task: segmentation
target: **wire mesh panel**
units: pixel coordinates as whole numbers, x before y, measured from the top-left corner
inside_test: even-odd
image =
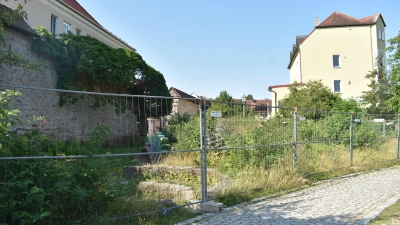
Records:
[[[366,164],[376,163],[396,159],[396,153],[398,141],[398,131],[397,122],[398,116],[393,114],[375,114],[355,113],[353,117],[353,134],[354,138],[353,145],[353,153],[352,162],[353,166],[360,166]]]
[[[220,198],[232,198],[231,202],[235,202],[235,197],[239,193],[244,193],[255,189],[271,187],[271,183],[274,183],[274,177],[267,174],[276,174],[277,170],[287,169],[291,170],[292,160],[293,122],[290,115],[293,109],[280,109],[282,116],[274,118],[270,118],[270,108],[265,109],[261,116],[254,106],[250,104],[211,101],[211,107],[207,109],[207,127],[206,132],[207,140],[206,144],[207,154],[207,199]]]
[[[93,220],[98,221],[121,220],[136,220],[169,213],[173,208],[185,206],[193,200],[199,199],[201,184],[201,175],[199,167],[199,137],[198,108],[186,110],[184,114],[175,113],[171,115],[173,98],[167,97],[141,96],[67,91],[38,88],[12,87],[2,87],[1,100],[0,185],[1,222],[12,223],[20,223],[24,221],[32,221],[34,217],[50,223],[83,221]],[[195,139],[188,141],[192,144],[183,147],[176,144],[181,135],[189,134],[196,129]],[[192,125],[185,128],[186,123]]]
[[[297,155],[296,171],[306,174],[312,174],[334,170],[348,165],[349,158],[350,126],[350,113],[333,112],[299,109],[297,113],[296,123],[297,137],[296,135],[298,157]]]
[[[263,190],[268,193],[297,187],[305,176],[347,168],[355,169],[364,165],[398,158],[399,123],[397,115],[372,115],[360,113],[312,111],[304,109],[274,108],[275,116],[271,117],[271,108],[242,102],[226,102],[192,98],[97,93],[93,92],[71,91],[3,85],[0,96],[0,223],[23,223],[39,219],[46,223],[74,223],[79,220],[96,224],[100,222],[121,220],[125,223],[144,223],[147,219],[172,213],[188,212],[185,207],[194,208],[197,204],[216,198],[232,204],[245,200],[239,198],[254,190]]]

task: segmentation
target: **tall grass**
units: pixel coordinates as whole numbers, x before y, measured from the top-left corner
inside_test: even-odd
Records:
[[[223,166],[230,161],[232,156],[229,151],[218,154],[209,151],[208,158],[208,166],[217,169],[221,174],[225,175],[228,181],[226,185],[217,192],[216,197],[227,205],[231,205],[264,195],[277,193],[301,187],[323,179],[340,176],[351,173],[381,168],[397,164],[395,158],[397,143],[397,139],[384,139],[378,144],[354,148],[352,166],[350,166],[350,150],[349,145],[321,143],[317,144],[305,144],[297,146],[297,159],[295,171],[293,168],[293,147],[291,146],[285,148],[283,155],[268,167],[260,166],[256,166],[250,163],[240,169],[228,168]],[[170,165],[179,165],[198,166],[199,153],[184,153],[182,154],[171,154],[165,157],[163,163]]]

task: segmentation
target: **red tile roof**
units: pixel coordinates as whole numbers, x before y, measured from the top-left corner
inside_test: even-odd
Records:
[[[84,8],[75,0],[60,0],[63,2],[79,13],[84,16],[88,19],[100,26],[101,26]]]
[[[314,28],[314,29],[309,35],[305,36],[296,36],[296,44],[293,45],[292,50],[290,53],[290,60],[287,69],[290,69],[299,50],[299,46],[318,28],[332,27],[349,26],[355,26],[370,25],[374,24],[378,21],[379,17],[382,21],[385,27],[386,27],[386,25],[381,14],[376,14],[359,19],[355,18],[339,12],[334,12],[326,19],[321,23]]]
[[[270,99],[259,100],[255,100],[256,99],[252,100],[246,100],[246,105],[270,105],[271,101]],[[240,99],[239,99],[240,101],[242,100]]]
[[[355,18],[339,12],[335,12],[330,15],[330,16],[317,26],[315,27],[317,28],[328,27],[349,26],[368,25],[375,24],[377,21],[380,16],[381,18],[381,14],[377,14],[360,19]]]
[[[380,17],[382,21],[385,27],[386,27],[386,25],[383,18],[381,14],[379,14],[381,13],[377,14],[363,18],[359,19],[362,21],[368,24],[375,24],[378,20]]]
[[[184,92],[176,88],[172,87],[169,89],[169,93],[172,89],[179,97],[184,98],[189,98],[198,99],[196,98],[195,97]]]
[[[363,21],[365,23],[373,23],[375,20],[376,16],[380,17],[378,16],[381,14],[376,14],[374,15],[368,16],[364,18],[361,18],[360,21]]]

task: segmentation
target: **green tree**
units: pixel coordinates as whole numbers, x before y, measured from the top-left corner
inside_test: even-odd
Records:
[[[246,100],[253,100],[254,99],[252,95],[250,94],[249,93],[246,97]]]
[[[234,102],[234,100],[232,96],[225,90],[224,90],[220,92],[220,93],[215,99],[215,101],[211,103],[211,107],[210,110],[213,111],[221,111],[223,117],[229,117],[234,115],[237,114],[237,113],[235,109],[237,106]]]
[[[364,101],[362,103],[365,107],[366,112],[372,114],[389,114],[394,113],[392,109],[389,105],[388,101],[393,95],[391,91],[392,83],[387,75],[384,71],[384,67],[380,66],[376,69],[375,69],[364,76],[371,81],[369,85],[368,83],[369,91],[363,91],[361,97]],[[377,58],[378,64],[381,66],[382,58]]]
[[[291,108],[296,107],[304,109],[315,110],[327,110],[325,111],[331,110],[335,104],[340,98],[340,96],[335,94],[326,86],[322,84],[321,80],[317,81],[313,80],[307,82],[300,86],[295,85],[290,87],[289,86],[290,92],[281,102],[281,105],[284,107]]]
[[[229,102],[233,102],[233,97],[225,90],[224,90],[220,92],[219,96],[218,96],[214,99],[218,101]]]
[[[391,108],[394,112],[400,112],[400,31],[397,36],[392,38],[387,41],[390,45],[387,49],[390,54],[388,60],[388,65],[390,66],[391,70],[390,75],[392,84],[391,90],[393,95],[389,100],[389,104]]]
[[[362,110],[362,109],[359,105],[356,100],[352,99],[345,100],[343,99],[338,99],[335,103],[332,109],[332,111],[337,112],[361,112]]]

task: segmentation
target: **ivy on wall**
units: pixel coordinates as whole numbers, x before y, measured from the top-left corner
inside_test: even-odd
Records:
[[[57,38],[43,27],[36,27],[35,32],[40,36],[33,41],[32,47],[35,52],[51,58],[55,63],[59,77],[57,87],[58,89],[77,90],[124,94],[160,96],[170,96],[165,80],[163,75],[145,62],[139,53],[128,49],[115,49],[92,37],[88,36],[79,36],[71,33],[59,35]],[[65,96],[60,101],[61,106],[68,102]],[[163,109],[159,109],[160,112],[166,112],[169,107]],[[141,103],[145,104],[144,99]]]

